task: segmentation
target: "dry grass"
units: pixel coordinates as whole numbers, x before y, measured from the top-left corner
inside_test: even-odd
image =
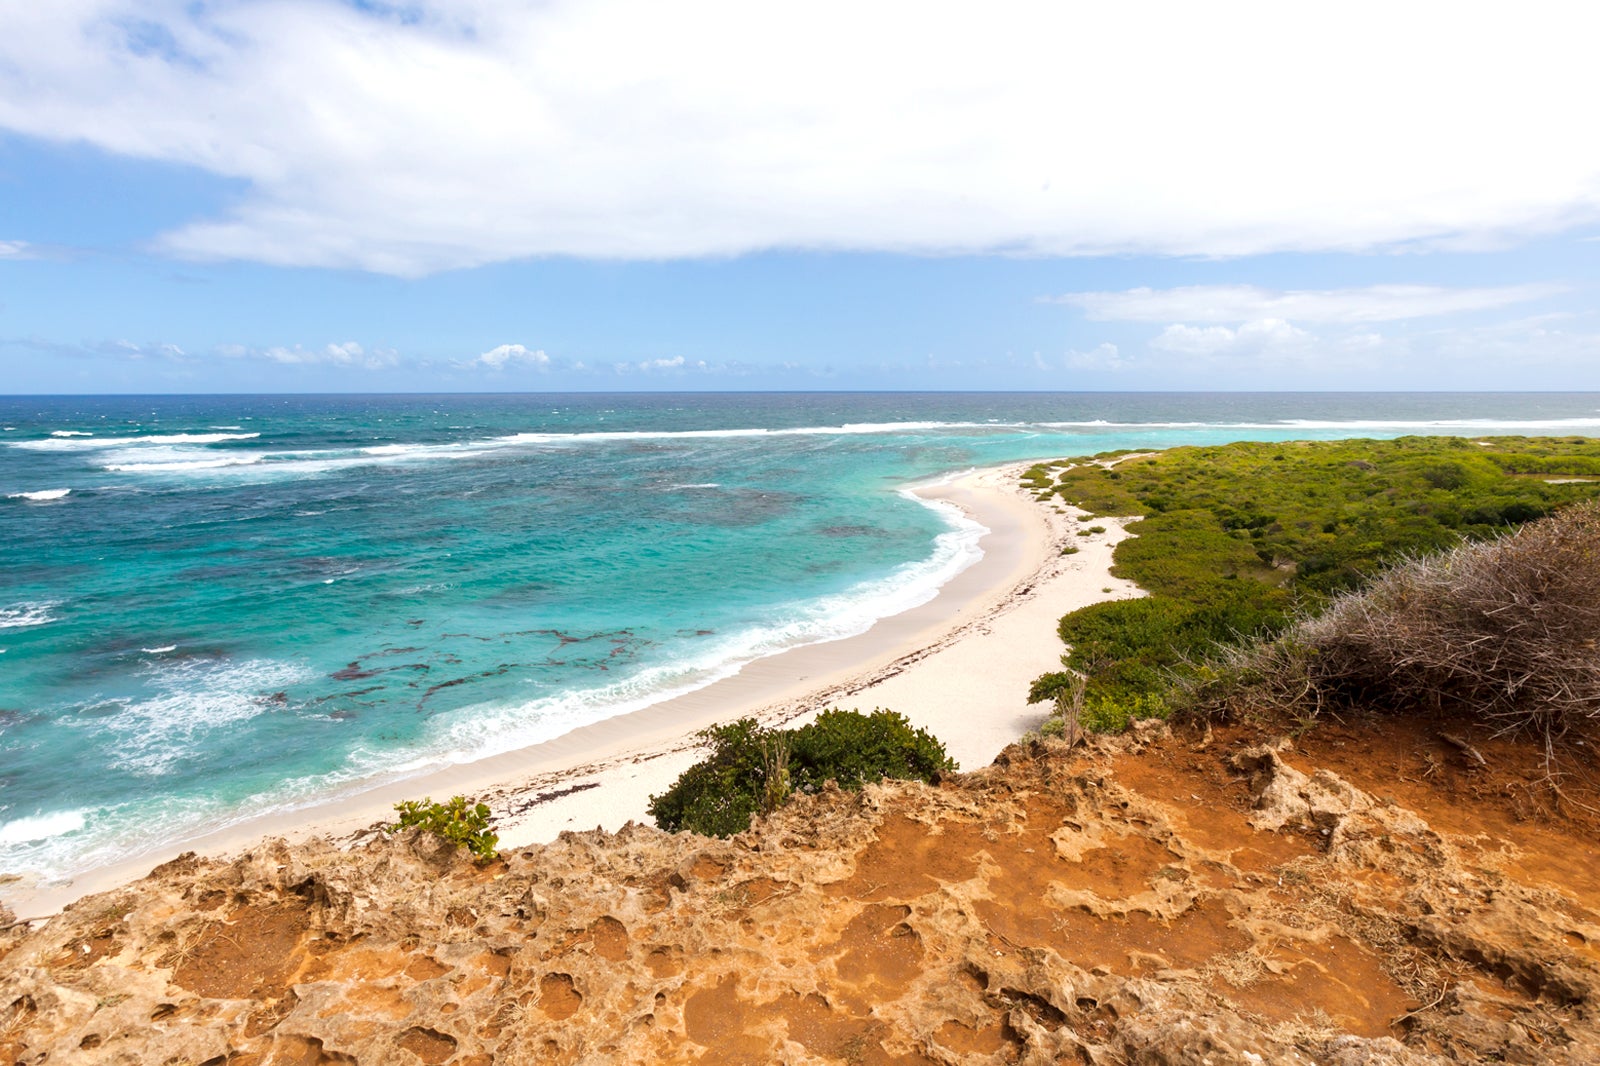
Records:
[[[1502,733],[1529,731],[1541,734],[1552,752],[1558,737],[1578,718],[1600,718],[1600,505],[1586,502],[1497,540],[1467,545],[1398,565],[1366,589],[1337,598],[1323,614],[1302,620],[1277,642],[1232,654],[1228,674],[1245,681],[1227,700],[1236,706],[1262,701],[1303,716],[1341,705],[1394,710],[1433,709],[1468,714]]]

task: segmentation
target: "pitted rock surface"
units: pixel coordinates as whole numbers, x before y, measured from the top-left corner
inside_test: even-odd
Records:
[[[32,932],[16,928],[0,937],[0,1063],[399,1064],[639,1063],[1088,1064],[1316,1063],[1367,1066],[1473,1061],[1593,1063],[1599,1043],[1600,923],[1595,890],[1523,870],[1526,845],[1511,829],[1492,840],[1370,791],[1283,745],[1190,739],[1149,729],[1073,751],[1053,741],[1012,746],[992,768],[929,786],[902,783],[805,797],[729,842],[630,826],[615,834],[576,833],[480,867],[444,843],[414,832],[352,846],[267,842],[231,861],[183,858],[118,891],[86,899]]]

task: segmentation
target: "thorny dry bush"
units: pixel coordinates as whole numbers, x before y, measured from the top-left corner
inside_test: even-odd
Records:
[[[1356,705],[1395,710],[1425,707],[1470,713],[1505,733],[1534,730],[1550,745],[1579,717],[1600,718],[1600,504],[1585,502],[1503,537],[1405,561],[1364,589],[1338,598],[1320,615],[1303,619],[1277,641],[1228,655],[1222,673],[1234,683],[1222,685],[1228,705],[1261,700],[1298,714],[1314,713],[1326,707]],[[1214,693],[1200,693],[1202,703],[1216,703]]]

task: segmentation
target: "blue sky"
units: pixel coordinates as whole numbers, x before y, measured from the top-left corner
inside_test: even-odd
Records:
[[[0,393],[782,388],[1087,389],[1239,388],[1600,389],[1600,142],[1588,134],[1600,73],[1587,52],[1600,26],[1582,4],[1527,5],[1494,21],[1453,5],[1217,5],[931,4],[540,3],[342,3],[331,0],[63,0],[47,5],[0,1]]]

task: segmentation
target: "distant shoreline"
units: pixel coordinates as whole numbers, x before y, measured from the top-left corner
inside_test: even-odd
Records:
[[[949,502],[985,527],[980,558],[941,587],[932,601],[877,622],[861,635],[795,649],[747,664],[738,674],[647,708],[586,725],[538,745],[384,784],[295,811],[269,814],[85,873],[66,883],[0,886],[0,897],[25,917],[53,913],[78,898],[128,882],[186,850],[216,855],[238,852],[267,837],[354,836],[389,818],[398,800],[465,794],[491,803],[504,849],[547,841],[568,829],[618,828],[630,820],[645,821],[648,796],[662,791],[700,755],[694,733],[711,724],[750,714],[772,723],[799,722],[827,707],[890,707],[942,739],[964,770],[978,769],[1045,716],[1025,701],[1031,678],[1057,667],[1061,646],[1054,630],[1059,615],[1090,602],[1140,594],[1133,585],[1110,577],[1111,549],[1125,534],[1116,520],[1096,519],[1108,532],[1080,537],[1068,509],[1037,502],[1018,485],[1027,463],[1011,463],[961,474],[916,490],[925,499]],[[1068,540],[1079,552],[1065,556],[1059,550]]]

